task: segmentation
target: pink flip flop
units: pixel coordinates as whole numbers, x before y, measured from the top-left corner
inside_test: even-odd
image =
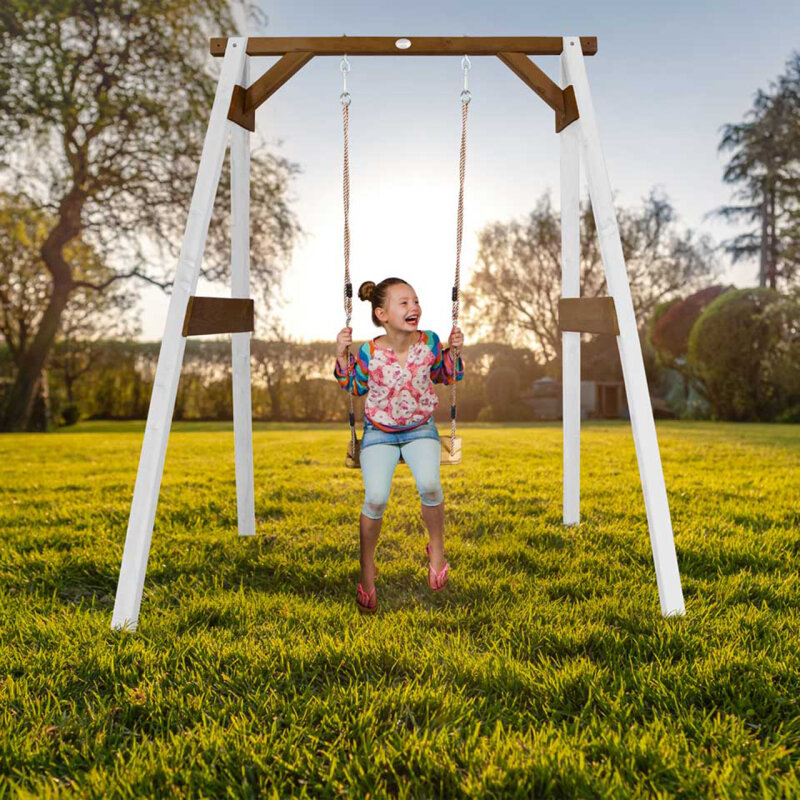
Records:
[[[438,574],[429,563],[429,571],[428,582],[429,588],[433,591],[438,591],[445,587],[449,580],[448,572],[450,564],[446,562],[441,571]],[[425,548],[426,557],[430,558],[430,547],[428,542]],[[433,584],[432,586],[430,576],[433,575]]]
[[[377,596],[375,587],[373,587],[369,594],[365,592],[360,582],[357,588],[357,594],[356,601],[359,611],[363,613],[374,613],[377,607]],[[374,596],[374,600],[370,603],[370,598]]]

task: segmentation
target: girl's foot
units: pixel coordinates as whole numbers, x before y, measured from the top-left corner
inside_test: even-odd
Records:
[[[377,607],[377,595],[375,587],[373,586],[369,593],[365,592],[360,582],[357,588],[356,602],[360,613],[371,613],[375,611]]]
[[[429,588],[433,591],[437,591],[443,588],[449,582],[449,563],[445,562],[440,571],[436,570],[429,562],[428,579]],[[425,549],[426,556],[430,559],[430,545],[428,542]]]

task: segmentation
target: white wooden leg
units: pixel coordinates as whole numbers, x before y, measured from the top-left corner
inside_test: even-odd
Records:
[[[234,434],[238,532],[240,536],[251,536],[255,533],[254,488],[251,387],[250,333],[233,333],[232,338],[232,370]],[[231,131],[231,250],[232,298],[249,298],[250,264],[250,240],[249,235],[250,213],[250,132],[236,124]],[[249,85],[249,59],[245,59],[241,86]]]
[[[562,332],[562,411],[563,433],[563,524],[576,525],[580,520],[580,332]],[[560,132],[561,235],[562,243],[562,297],[580,297],[580,180],[579,135],[577,124],[573,123]],[[566,87],[565,68],[562,55],[561,70],[561,84]]]
[[[157,366],[133,497],[112,620],[112,629],[136,629],[169,433],[185,346],[182,327],[189,296],[195,292],[211,214],[231,124],[227,118],[233,87],[242,72],[245,55],[245,38],[229,38],[209,122],[187,221]]]
[[[577,37],[565,37],[563,55],[568,81],[574,87],[580,118],[578,122],[588,185],[609,292],[614,299],[620,332],[617,338],[645,503],[657,580],[662,614],[666,616],[685,613],[683,598],[664,479],[635,316],[614,207],[611,189],[598,132],[580,43]]]

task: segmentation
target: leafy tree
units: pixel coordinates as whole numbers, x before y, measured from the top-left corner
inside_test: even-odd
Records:
[[[40,325],[50,285],[50,277],[41,259],[41,247],[55,222],[47,213],[29,206],[22,197],[0,192],[0,262],[3,266],[0,276],[0,334],[18,368],[28,350],[32,336]],[[111,287],[101,294],[82,285],[72,292],[62,315],[60,328],[50,362],[53,371],[62,371],[68,402],[73,402],[72,389],[75,382],[88,369],[97,340],[104,336],[126,337],[135,333],[135,322],[124,313],[130,310],[134,298]],[[110,274],[91,247],[78,236],[64,250],[73,268],[75,277],[78,282],[101,282],[107,280]],[[45,390],[43,374],[35,391],[41,395]],[[38,419],[34,427],[41,427]]]
[[[541,198],[526,220],[493,223],[480,232],[477,268],[464,292],[465,329],[475,336],[482,335],[494,340],[531,345],[545,362],[560,355],[561,337],[558,328],[558,301],[561,295],[561,241],[559,212],[553,209],[549,193]],[[644,322],[659,304],[679,292],[698,287],[716,273],[716,265],[707,237],[696,237],[691,230],[678,230],[675,211],[667,198],[652,190],[639,208],[618,210],[618,222],[637,319]],[[607,294],[601,256],[591,209],[587,202],[581,210],[581,295],[591,297]]]
[[[190,4],[168,0],[6,0],[0,7],[0,44],[6,57],[0,62],[0,178],[53,220],[39,251],[49,278],[41,299],[42,311],[35,329],[30,332],[0,423],[6,429],[22,429],[29,414],[34,388],[50,352],[72,294],[81,289],[103,292],[121,280],[134,277],[168,287],[178,253],[216,84],[215,72],[219,67],[208,55],[208,36],[236,30],[228,0],[205,0]],[[255,149],[251,160],[251,202],[252,278],[268,302],[300,229],[287,204],[287,188],[297,166]],[[229,268],[229,181],[226,162],[211,223],[202,274],[212,280],[225,279]],[[69,248],[79,239],[89,245],[111,274],[98,282],[79,276]]]
[[[660,313],[654,314],[649,339],[663,363],[672,366],[676,360],[686,356],[691,329],[702,312],[712,301],[729,287],[714,285],[693,293],[685,298],[676,298],[658,309]]]
[[[734,196],[735,204],[722,207],[714,212],[733,222],[743,222],[751,224],[750,229],[723,243],[735,262],[759,258],[759,285],[774,289],[789,285],[796,280],[800,266],[800,52],[796,52],[787,63],[786,72],[770,85],[770,91],[759,90],[744,122],[723,126],[719,151],[732,153],[723,175],[725,181],[735,186]]]
[[[707,397],[715,417],[739,421],[772,420],[788,408],[800,402],[800,304],[797,297],[786,297],[769,288],[751,288],[724,292],[706,308],[693,327],[689,339],[688,360],[694,372],[705,384]]]
[[[684,298],[678,297],[659,306],[653,315],[646,340],[652,349],[655,365],[658,369],[657,379],[664,392],[668,406],[676,413],[682,416],[707,416],[708,410],[704,383],[696,376],[687,358],[690,335],[694,325],[706,307],[731,286],[713,285],[695,292]]]

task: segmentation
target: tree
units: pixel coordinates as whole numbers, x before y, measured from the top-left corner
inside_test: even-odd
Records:
[[[29,414],[34,388],[52,347],[71,295],[80,288],[103,293],[119,281],[135,277],[167,287],[178,253],[216,83],[207,51],[208,35],[235,30],[227,0],[206,0],[192,5],[169,0],[7,0],[0,7],[0,44],[6,56],[0,64],[0,177],[54,220],[39,250],[49,278],[41,316],[22,356],[0,422],[5,429],[21,429]],[[252,280],[262,289],[267,305],[300,230],[287,204],[287,186],[297,166],[254,148],[251,160],[251,239],[253,247]],[[229,185],[227,161],[217,196],[201,273],[213,281],[228,276]],[[79,239],[89,245],[111,272],[106,279],[97,283],[78,276],[68,248]]]
[[[0,276],[0,335],[6,344],[17,370],[30,345],[30,338],[40,324],[51,282],[40,256],[41,247],[54,221],[48,214],[27,204],[22,197],[0,192],[0,262],[3,266]],[[73,402],[72,391],[75,382],[89,367],[97,340],[104,336],[126,337],[135,333],[135,321],[126,314],[132,305],[132,298],[113,287],[102,293],[80,286],[73,291],[63,312],[60,329],[50,361],[51,369],[62,373],[68,402]],[[100,261],[96,253],[79,236],[64,250],[78,281],[101,282],[109,278],[109,272]],[[43,373],[33,395],[42,394],[44,389]],[[37,419],[33,427],[40,430],[43,421]]]
[[[750,229],[722,243],[735,261],[759,259],[759,285],[774,289],[792,284],[800,269],[800,52],[796,52],[787,63],[786,72],[771,84],[769,92],[758,90],[752,107],[745,116],[746,122],[723,125],[719,151],[732,153],[723,175],[723,180],[735,186],[734,195],[735,204],[722,207],[714,212],[732,222],[743,221],[752,225]]]
[[[690,333],[696,321],[705,308],[722,293],[731,287],[720,285],[713,285],[693,293],[685,298],[677,297],[659,309],[653,316],[648,339],[657,352],[662,363],[674,368],[678,359],[684,358],[687,352]]]
[[[654,355],[655,366],[659,368],[659,381],[665,394],[667,404],[673,412],[682,416],[706,415],[708,410],[705,385],[695,373],[687,357],[690,336],[694,325],[706,307],[725,291],[734,288],[721,285],[713,285],[695,292],[684,298],[678,297],[660,305],[652,316],[648,334],[648,343]]]
[[[479,233],[478,267],[464,292],[465,328],[469,328],[471,335],[518,344],[529,343],[545,362],[560,355],[561,337],[558,328],[558,301],[561,295],[561,239],[559,214],[552,208],[550,196],[546,192],[526,220],[491,224]],[[638,209],[618,210],[618,221],[635,310],[640,323],[644,323],[659,303],[689,288],[698,288],[715,274],[717,266],[707,237],[696,238],[692,230],[678,230],[675,211],[666,197],[653,190]],[[591,207],[587,203],[581,209],[581,295],[591,297],[607,294],[601,257]]]
[[[692,328],[689,340],[688,358],[693,371],[705,383],[706,395],[715,417],[738,421],[770,421],[791,406],[800,404],[800,304],[797,297],[784,296],[772,289],[759,287],[724,292],[708,305]]]

